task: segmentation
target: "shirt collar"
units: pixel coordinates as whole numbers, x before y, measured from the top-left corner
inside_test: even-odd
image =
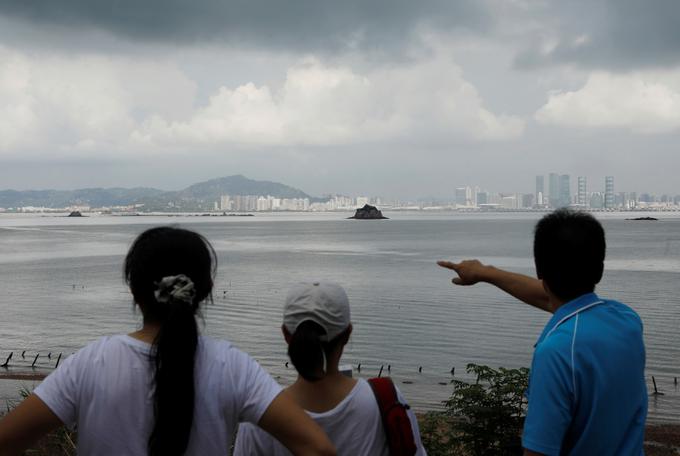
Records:
[[[565,303],[557,309],[545,327],[541,335],[535,345],[537,345],[543,341],[554,327],[562,322],[563,319],[568,319],[568,317],[591,305],[600,301],[600,300],[596,293],[592,292],[579,296],[579,297]]]

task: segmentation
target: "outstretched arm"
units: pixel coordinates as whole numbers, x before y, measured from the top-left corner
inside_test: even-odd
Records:
[[[258,425],[277,439],[295,455],[324,456],[336,456],[335,449],[323,430],[300,408],[287,391],[282,391],[271,403],[260,420]]]
[[[548,296],[543,286],[542,281],[532,277],[496,268],[492,266],[483,264],[477,260],[467,260],[459,263],[444,261],[437,261],[438,265],[456,272],[458,276],[452,280],[453,284],[464,286],[473,285],[480,282],[486,282],[497,287],[516,298],[524,302],[547,312],[552,312]]]
[[[38,396],[32,394],[0,421],[0,456],[20,455],[34,443],[49,432],[63,425],[60,420]]]

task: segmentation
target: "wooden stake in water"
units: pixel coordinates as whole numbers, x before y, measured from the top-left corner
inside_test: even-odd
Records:
[[[33,362],[31,366],[33,368],[35,368],[35,365],[38,359],[39,355],[39,352],[35,357]]]
[[[656,381],[654,376],[652,376],[653,384],[654,388],[654,392],[653,395],[664,395],[664,393],[658,391]]]
[[[4,364],[0,365],[0,367],[7,368],[9,365],[9,361],[12,359],[13,353],[12,351],[7,358]]]
[[[61,352],[58,356],[55,366],[55,370],[57,368],[60,362],[62,356]]]
[[[379,379],[381,377],[383,370],[384,365],[381,365],[378,375]]]

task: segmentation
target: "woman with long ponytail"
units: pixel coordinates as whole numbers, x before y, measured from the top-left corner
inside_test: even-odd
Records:
[[[295,455],[335,455],[333,447],[323,432],[253,359],[227,342],[200,335],[196,319],[203,302],[210,301],[216,269],[216,255],[207,240],[195,232],[173,227],[160,227],[146,230],[135,240],[125,259],[124,276],[135,302],[143,316],[143,327],[129,334],[104,337],[86,346],[67,359],[20,405],[0,421],[0,456],[20,454],[42,435],[63,424],[78,426],[78,454],[104,456],[132,455],[137,456],[228,455],[232,438],[239,422],[249,422],[261,427],[279,439]]]

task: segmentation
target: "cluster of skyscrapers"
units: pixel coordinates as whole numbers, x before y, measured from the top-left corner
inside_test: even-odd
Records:
[[[541,210],[568,207],[583,209],[605,210],[664,209],[680,205],[680,195],[673,196],[663,195],[659,197],[645,193],[639,195],[634,192],[615,192],[615,181],[613,176],[606,176],[591,190],[586,176],[577,176],[576,186],[572,186],[571,176],[567,174],[550,173],[546,176],[538,175],[535,179],[535,190],[533,194],[521,193],[495,193],[483,191],[478,187],[460,187],[455,189],[455,207],[459,209],[505,210],[520,209],[527,210],[534,209]]]
[[[602,191],[588,192],[587,176],[578,176],[577,181],[576,193],[572,194],[570,176],[565,174],[549,173],[548,179],[547,193],[543,174],[536,177],[535,200],[535,208],[559,208],[572,206],[582,208],[587,208],[611,210],[616,209],[630,209],[634,207],[631,203],[637,203],[636,194],[627,194],[623,192],[616,195],[614,189],[614,176],[605,176]]]
[[[571,179],[568,174],[549,173],[548,178],[548,186],[546,191],[544,176],[536,176],[536,186],[535,199],[537,208],[546,208],[573,207],[582,209],[625,210],[638,208],[639,203],[651,203],[654,198],[644,198],[640,199],[636,193],[614,192],[614,176],[606,176],[597,191],[588,191],[588,178],[584,176],[577,176],[576,192],[572,194]]]

